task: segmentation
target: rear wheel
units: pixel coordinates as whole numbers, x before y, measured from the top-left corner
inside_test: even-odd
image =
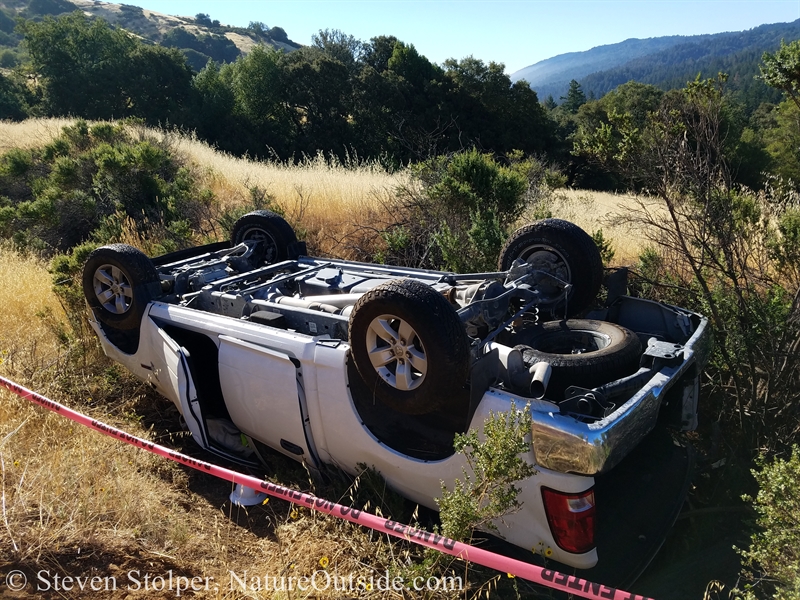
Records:
[[[125,244],[114,244],[98,248],[90,254],[84,266],[82,280],[83,291],[87,301],[101,323],[122,330],[131,330],[139,327],[144,310],[149,302],[161,294],[161,287],[158,273],[149,258],[136,248]]]
[[[288,260],[288,247],[297,241],[296,235],[290,224],[278,214],[268,210],[257,210],[240,217],[235,223],[231,232],[231,239],[232,245],[237,245],[245,241],[252,241],[259,242],[257,250],[263,254],[263,263],[268,264]]]
[[[603,274],[600,253],[593,239],[577,225],[560,219],[545,219],[520,228],[512,234],[501,251],[498,267],[503,271],[508,270],[514,261],[520,259],[533,265],[539,272],[535,277],[535,288],[539,291],[541,299],[538,310],[551,314],[554,318],[579,315],[592,304],[600,288]],[[563,282],[572,286],[563,299]]]
[[[443,296],[428,286],[415,280],[405,279],[387,282],[366,293],[356,302],[351,315],[349,327],[349,338],[353,360],[362,379],[377,400],[400,413],[416,415],[432,412],[448,404],[452,398],[462,398],[461,389],[466,381],[469,367],[469,343],[464,328],[452,306]]]

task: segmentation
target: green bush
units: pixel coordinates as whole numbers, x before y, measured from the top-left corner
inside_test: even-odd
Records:
[[[14,52],[10,50],[4,50],[0,55],[0,67],[9,69],[18,66],[20,61],[18,55]]]
[[[9,76],[0,74],[0,119],[5,120],[20,121],[28,117],[29,107],[35,97],[26,84],[23,78],[17,74]],[[7,53],[2,56],[7,61]],[[4,34],[0,33],[0,37]]]
[[[495,521],[521,508],[517,498],[520,491],[514,484],[535,474],[536,470],[519,455],[529,451],[530,445],[526,438],[530,431],[530,408],[519,409],[513,406],[507,413],[492,414],[483,424],[483,441],[479,437],[477,431],[471,430],[465,434],[457,434],[454,443],[456,451],[465,455],[469,469],[463,469],[463,480],[456,479],[452,491],[442,485],[442,496],[437,499],[444,534],[456,540],[468,540],[476,528],[496,530]]]
[[[428,194],[432,199],[441,203],[448,209],[465,216],[476,210],[493,212],[506,221],[515,219],[521,211],[523,195],[527,186],[526,180],[516,171],[498,164],[492,156],[474,149],[447,157],[437,157],[417,166],[417,174],[428,186]]]
[[[512,153],[506,164],[502,164],[494,156],[473,149],[450,155],[438,156],[411,166],[414,183],[399,190],[392,211],[398,217],[384,236],[388,246],[382,258],[403,264],[464,272],[494,270],[503,244],[509,232],[527,206],[539,203],[550,194],[550,186],[560,181],[556,172],[534,159],[524,159],[520,153]]]
[[[125,233],[144,238],[157,238],[162,249],[171,250],[186,246],[207,216],[214,199],[210,192],[199,189],[193,173],[163,139],[131,135],[126,125],[100,124],[90,127],[83,120],[64,128],[61,135],[43,148],[32,150],[11,150],[0,158],[0,236],[11,237],[15,235],[20,243],[50,251],[64,251],[91,238],[104,243],[121,240]]]
[[[752,471],[760,487],[756,498],[744,498],[752,502],[757,513],[758,531],[752,535],[750,548],[740,552],[747,568],[745,575],[746,584],[738,591],[740,596],[749,599],[769,597],[781,600],[800,600],[800,522],[797,517],[800,512],[800,448],[794,446],[789,460],[777,459],[770,463],[761,462],[760,469]]]
[[[607,268],[613,260],[615,253],[612,242],[604,236],[602,229],[598,229],[590,235],[597,246],[600,253],[603,266]]]
[[[94,242],[88,242],[73,248],[69,253],[56,256],[51,263],[50,268],[53,284],[53,289],[64,309],[70,327],[74,336],[84,338],[83,334],[87,332],[86,313],[86,302],[82,288],[82,269],[90,253],[101,244]]]

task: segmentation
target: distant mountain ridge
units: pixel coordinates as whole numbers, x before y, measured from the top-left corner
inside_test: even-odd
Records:
[[[800,19],[793,22],[763,25],[746,31],[690,36],[671,36],[643,39],[630,39],[620,43],[597,47],[586,51],[559,55],[524,68],[510,75],[513,81],[526,79],[542,100],[551,94],[556,100],[565,95],[572,79],[579,81],[585,93],[600,96],[631,79],[666,89],[680,87],[700,73],[705,77],[711,77],[720,71],[728,72],[742,88],[751,88],[763,52],[778,49],[781,39],[788,41],[800,38]]]
[[[517,71],[510,76],[513,82],[524,79],[535,89],[539,85],[558,84],[583,77],[592,73],[625,63],[633,59],[664,50],[687,41],[687,36],[669,36],[664,37],[641,39],[633,38],[614,44],[599,46],[586,51],[565,53],[536,63]]]

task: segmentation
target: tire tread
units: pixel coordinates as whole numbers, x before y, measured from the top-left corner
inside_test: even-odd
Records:
[[[281,215],[269,210],[261,209],[245,214],[235,222],[231,230],[231,244],[235,246],[241,243],[243,230],[248,227],[257,226],[268,229],[275,240],[277,247],[276,263],[288,259],[288,247],[297,241],[296,233],[292,227]]]
[[[102,323],[121,330],[131,330],[139,327],[143,313],[149,301],[160,294],[160,278],[158,272],[150,259],[138,249],[126,244],[116,243],[99,247],[90,253],[83,268],[82,283],[84,294],[88,304],[96,313]],[[96,270],[104,264],[115,264],[125,273],[131,283],[133,294],[133,302],[129,311],[120,315],[110,313],[104,309],[95,295],[93,281]]]

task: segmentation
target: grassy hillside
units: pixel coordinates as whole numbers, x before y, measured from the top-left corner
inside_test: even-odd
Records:
[[[320,255],[361,260],[382,241],[374,230],[394,218],[388,205],[398,187],[415,185],[406,171],[388,173],[377,164],[354,161],[344,163],[321,156],[309,157],[296,165],[275,161],[255,161],[220,152],[191,136],[183,136],[148,128],[135,128],[137,136],[148,136],[165,142],[194,167],[201,187],[210,191],[216,199],[218,212],[249,205],[258,200],[272,200],[285,214],[287,219],[308,242],[311,251]],[[600,228],[616,249],[615,261],[619,264],[633,263],[646,242],[643,232],[632,232],[615,217],[615,213],[629,211],[637,202],[633,196],[564,189],[555,193],[551,210],[554,216],[572,220],[590,232]],[[0,122],[0,153],[16,148],[29,149],[45,146],[60,135],[64,127],[73,122],[67,119],[31,119],[18,123]],[[365,223],[374,224],[375,228],[364,228]],[[205,229],[215,230],[212,223]]]
[[[14,19],[18,17],[35,20],[79,10],[92,17],[99,18],[133,33],[141,38],[150,42],[180,49],[194,69],[200,71],[210,58],[219,63],[232,62],[238,56],[249,53],[257,43],[289,52],[301,47],[290,39],[281,27],[268,27],[262,23],[255,22],[248,28],[227,26],[203,14],[192,16],[172,16],[130,5],[90,0],[5,0],[0,3],[0,67],[12,67],[17,62],[24,60],[24,53],[19,46],[21,36],[14,32]]]

